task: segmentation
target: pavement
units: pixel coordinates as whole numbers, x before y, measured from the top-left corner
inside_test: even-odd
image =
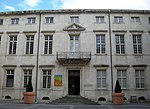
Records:
[[[26,104],[25,105],[22,101],[6,100],[2,100],[4,101],[0,101],[0,109],[150,109],[150,103],[131,103],[120,105],[107,104],[99,105],[90,105],[74,104],[59,104],[61,105],[57,104],[57,105],[46,103],[43,102],[43,103]]]

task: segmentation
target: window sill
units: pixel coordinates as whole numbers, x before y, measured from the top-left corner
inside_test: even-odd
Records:
[[[94,22],[94,24],[106,24],[106,22]]]
[[[117,53],[116,56],[126,56],[128,55],[123,53],[121,54]]]
[[[41,54],[41,56],[54,56],[54,54]]]
[[[98,91],[101,90],[107,91],[109,89],[105,88],[97,88]]]
[[[135,90],[148,90],[145,88],[135,88]]]
[[[101,54],[97,53],[94,55],[99,56],[107,56],[107,54],[103,53],[105,54]]]

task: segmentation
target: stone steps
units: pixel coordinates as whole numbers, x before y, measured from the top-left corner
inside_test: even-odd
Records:
[[[52,104],[81,104],[92,105],[96,105],[97,103],[88,99],[81,96],[75,96],[69,95],[58,99],[51,102],[49,103]]]

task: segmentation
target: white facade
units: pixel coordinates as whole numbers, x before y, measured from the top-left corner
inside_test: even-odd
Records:
[[[149,85],[150,74],[150,11],[146,10],[145,11],[139,10],[51,10],[47,11],[30,11],[8,12],[1,12],[0,15],[0,99],[4,99],[9,96],[13,99],[23,99],[22,93],[25,91],[24,83],[26,85],[27,80],[31,75],[34,90],[36,93],[36,98],[39,102],[44,97],[48,97],[52,100],[68,95],[79,95],[97,101],[99,97],[104,97],[107,101],[111,101],[111,94],[114,89],[116,79],[120,81],[125,96],[129,101],[131,96],[135,96],[139,97],[144,96],[146,100],[150,100],[150,83]],[[62,84],[55,84],[55,80],[56,76],[61,79],[62,77]]]

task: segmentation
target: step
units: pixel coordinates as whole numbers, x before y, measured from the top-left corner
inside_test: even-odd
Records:
[[[51,102],[50,104],[82,104],[91,105],[95,105],[98,103],[93,101],[92,101],[88,99],[81,96],[76,96],[72,95],[74,96],[70,95],[67,95],[67,96],[60,98]]]

